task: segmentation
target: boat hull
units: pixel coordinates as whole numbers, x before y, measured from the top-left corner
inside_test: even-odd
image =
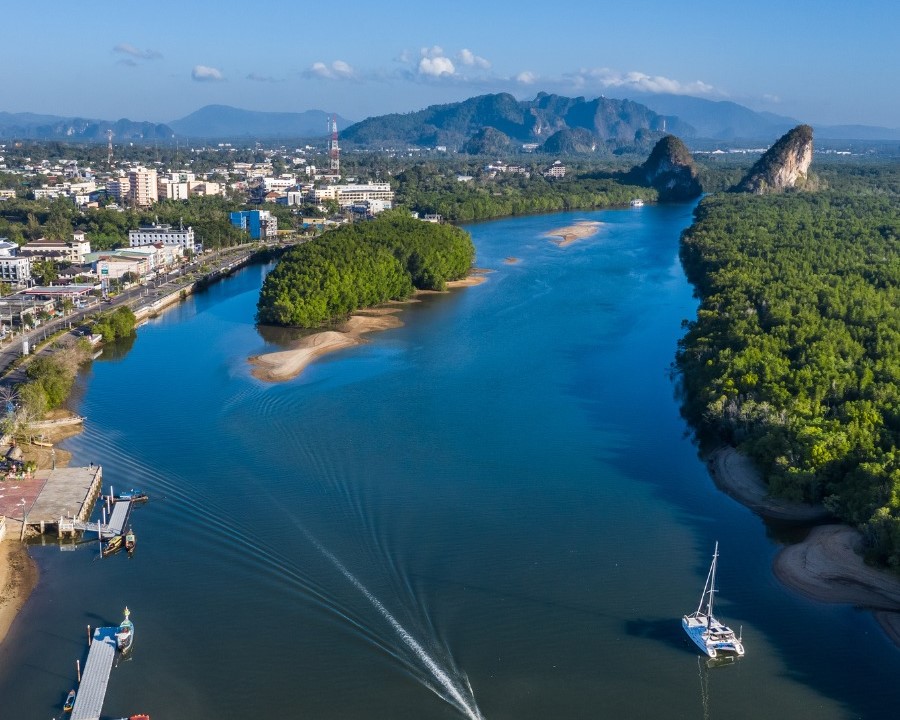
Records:
[[[683,627],[686,633],[702,652],[712,658],[716,658],[723,654],[741,656],[745,655],[742,643],[727,626],[722,625],[713,618],[712,623],[715,632],[711,634],[706,618],[691,616],[684,616],[682,622]]]

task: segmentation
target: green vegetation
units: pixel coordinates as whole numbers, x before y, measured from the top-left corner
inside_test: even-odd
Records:
[[[528,178],[520,174],[498,176],[495,180],[488,182],[478,180],[459,182],[454,174],[442,173],[430,164],[420,164],[409,168],[398,175],[397,202],[422,213],[439,214],[446,220],[453,223],[468,222],[509,216],[577,209],[587,209],[626,206],[633,197],[641,197],[646,201],[656,201],[657,191],[650,188],[624,184],[612,173],[599,172],[549,180],[545,178],[535,169]]]
[[[136,322],[136,318],[134,312],[128,307],[123,305],[117,308],[112,312],[103,314],[95,324],[93,329],[94,333],[101,335],[104,342],[111,342],[118,339],[128,337],[134,334]]]
[[[258,304],[259,323],[307,327],[316,327],[345,316],[359,308],[371,306],[388,300],[407,298],[414,289],[444,289],[446,281],[461,278],[468,272],[474,257],[474,248],[468,234],[458,228],[419,221],[402,211],[385,212],[375,220],[340,228],[290,250],[265,280]]]
[[[698,208],[696,222],[683,236],[681,253],[684,266],[702,301],[696,321],[689,322],[676,359],[683,379],[685,414],[705,439],[733,443],[753,457],[767,478],[771,493],[796,500],[822,501],[839,517],[863,529],[875,558],[900,570],[900,197],[862,174],[842,192],[792,193],[781,196],[718,195],[704,199]]]

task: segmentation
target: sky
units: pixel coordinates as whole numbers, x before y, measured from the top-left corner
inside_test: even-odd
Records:
[[[735,102],[814,124],[864,124],[900,128],[900,3],[877,0],[842,1],[774,0],[734,3],[721,0],[634,0],[611,2],[606,0],[426,1],[248,3],[244,0],[192,0],[87,4],[52,0],[14,4],[5,10],[2,34],[6,60],[0,74],[0,111],[170,122],[211,103],[253,110],[299,112],[312,109],[335,112],[351,121],[393,112],[409,112],[486,93],[507,92],[527,100],[541,91],[573,96],[641,97],[642,92],[667,92]]]

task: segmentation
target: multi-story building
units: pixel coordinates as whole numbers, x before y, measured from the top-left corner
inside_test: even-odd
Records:
[[[248,232],[251,238],[256,240],[274,238],[277,236],[277,218],[268,211],[262,210],[231,212],[230,219],[232,225],[244,231]]]
[[[78,264],[83,263],[85,255],[91,252],[90,243],[86,238],[84,232],[79,231],[74,233],[73,241],[62,241],[48,240],[43,238],[27,243],[20,248],[20,254],[32,256],[37,255]]]
[[[168,178],[158,179],[157,187],[158,199],[163,200],[186,200],[189,196],[189,186],[188,182],[182,182],[174,181]]]
[[[310,199],[317,203],[327,200],[336,200],[342,209],[361,204],[367,201],[379,201],[384,203],[383,209],[391,209],[394,198],[394,193],[390,188],[390,183],[372,183],[366,184],[333,185],[312,189]]]
[[[136,207],[148,207],[158,201],[157,177],[157,173],[155,169],[149,169],[141,167],[137,167],[129,172],[130,189],[128,197],[131,204]]]
[[[129,247],[138,247],[159,244],[170,246],[180,246],[185,250],[194,251],[196,247],[194,232],[190,226],[186,229],[182,226],[175,228],[166,224],[156,224],[148,226],[142,226],[137,230],[129,230]]]
[[[31,280],[31,269],[32,261],[29,256],[16,256],[18,247],[15,243],[9,242],[7,238],[0,238],[0,282],[10,283],[19,286],[27,285]]]
[[[561,178],[565,177],[567,169],[565,165],[560,161],[555,161],[553,165],[543,173],[544,176],[550,178]]]
[[[126,176],[120,176],[122,177],[112,178],[106,182],[107,195],[115,200],[120,205],[124,204],[129,198],[131,186],[130,179]]]

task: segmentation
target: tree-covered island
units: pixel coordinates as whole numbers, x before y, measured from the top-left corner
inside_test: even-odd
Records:
[[[342,227],[290,249],[265,280],[259,297],[257,318],[260,323],[309,328],[318,327],[345,317],[356,310],[388,301],[408,298],[416,290],[444,290],[446,282],[462,278],[469,272],[474,258],[474,247],[468,233],[453,226],[421,221],[400,210],[384,212],[375,220]]]

